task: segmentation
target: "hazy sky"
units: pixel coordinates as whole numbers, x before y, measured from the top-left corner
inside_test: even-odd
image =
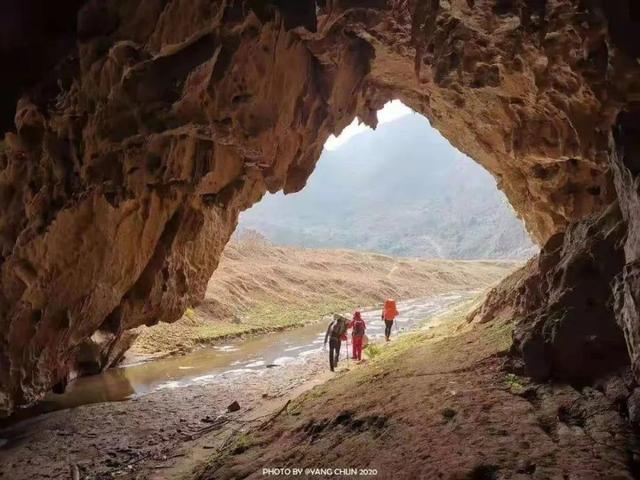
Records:
[[[324,146],[325,150],[334,150],[354,136],[364,131],[371,130],[370,128],[356,118],[353,122],[342,131],[338,137],[331,135],[326,142]],[[390,122],[409,114],[414,113],[411,109],[398,100],[394,100],[385,104],[385,106],[377,112],[377,116],[379,124]]]

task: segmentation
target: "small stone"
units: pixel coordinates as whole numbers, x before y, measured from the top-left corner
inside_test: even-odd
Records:
[[[605,396],[612,402],[623,402],[629,395],[629,390],[626,385],[624,380],[620,376],[615,376],[608,379],[605,384],[604,389]]]
[[[235,412],[241,409],[240,404],[236,401],[232,402],[227,408],[227,411],[230,412]]]

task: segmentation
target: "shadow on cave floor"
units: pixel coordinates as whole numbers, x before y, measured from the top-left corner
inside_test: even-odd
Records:
[[[240,383],[222,374],[219,382],[167,389],[123,402],[101,403],[52,413],[24,423],[10,443],[0,447],[0,470],[7,479],[71,478],[110,478],[167,480],[176,478],[219,479],[264,478],[263,468],[364,468],[374,478],[519,479],[634,479],[636,441],[616,397],[624,387],[616,376],[610,382],[580,389],[561,384],[538,384],[505,370],[506,350],[510,348],[514,318],[499,315],[487,322],[470,321],[468,313],[480,300],[459,303],[431,320],[433,328],[399,337],[361,366],[343,364],[335,377],[327,372],[322,351],[287,369],[263,369],[261,375],[245,376]],[[243,406],[237,413],[223,411],[235,399]],[[300,478],[329,478],[322,474]]]

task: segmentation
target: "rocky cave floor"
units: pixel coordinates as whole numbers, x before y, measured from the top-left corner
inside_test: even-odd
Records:
[[[292,365],[287,368],[274,368],[252,373],[243,372],[242,380],[231,374],[220,375],[214,382],[173,389],[163,389],[132,400],[85,405],[74,409],[62,410],[39,416],[0,431],[0,437],[9,441],[0,447],[0,478],[10,480],[65,479],[153,479],[176,478],[183,471],[190,471],[193,465],[205,459],[232,433],[238,433],[255,423],[259,425],[270,411],[281,407],[282,403],[327,378],[324,355],[317,355],[304,364]],[[231,413],[225,410],[233,401],[239,401],[241,410]]]
[[[629,393],[623,376],[614,376],[593,387],[577,389],[567,385],[534,384],[505,370],[506,350],[510,346],[511,323],[468,324],[459,310],[447,316],[437,328],[399,338],[360,368],[344,364],[335,377],[326,371],[324,351],[302,365],[266,370],[238,381],[223,377],[220,382],[165,390],[122,402],[95,404],[39,416],[0,433],[10,441],[0,449],[0,478],[13,480],[55,478],[159,480],[181,478],[218,479],[263,478],[263,467],[336,467],[377,469],[377,478],[423,479],[637,479],[636,438],[627,419],[628,413],[621,405]],[[240,402],[242,409],[234,413],[223,413],[234,399]]]

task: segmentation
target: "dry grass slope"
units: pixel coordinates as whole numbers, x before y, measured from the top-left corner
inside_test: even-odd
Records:
[[[397,258],[379,254],[341,250],[315,250],[274,246],[256,235],[249,234],[229,245],[224,254],[219,267],[209,283],[205,300],[196,308],[188,310],[181,320],[173,324],[160,324],[150,328],[143,328],[140,336],[133,348],[133,354],[149,355],[190,350],[199,345],[238,335],[271,331],[317,321],[329,311],[347,311],[360,307],[377,305],[389,297],[400,299],[418,298],[458,290],[470,290],[484,288],[496,282],[516,267],[517,263],[502,261],[458,261]]]

